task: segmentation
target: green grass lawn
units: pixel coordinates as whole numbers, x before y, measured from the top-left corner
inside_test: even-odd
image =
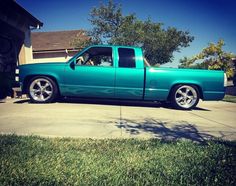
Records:
[[[236,142],[209,141],[204,144],[199,144],[189,141],[176,141],[169,142],[156,139],[145,140],[129,139],[109,139],[105,140],[58,138],[44,138],[32,136],[28,137],[22,137],[14,135],[0,135],[0,185],[99,185],[235,185],[236,155]]]
[[[224,101],[236,103],[236,96],[226,95],[225,96],[223,100]]]

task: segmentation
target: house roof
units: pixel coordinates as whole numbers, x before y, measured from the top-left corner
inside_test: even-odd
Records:
[[[29,26],[36,27],[42,27],[43,25],[43,23],[31,14],[21,6],[14,0],[0,1],[0,9],[3,14],[8,16],[13,17],[13,15],[20,15],[20,19],[26,19]]]
[[[86,35],[84,30],[68,30],[66,31],[62,31],[44,32],[32,32],[31,39],[32,43],[33,51],[41,51],[56,50],[69,49],[76,48],[76,46],[71,42],[77,37],[79,37],[86,40],[89,37]]]

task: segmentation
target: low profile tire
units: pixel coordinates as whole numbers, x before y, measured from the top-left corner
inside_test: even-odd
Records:
[[[199,92],[197,87],[193,85],[176,85],[172,90],[170,98],[172,106],[177,109],[185,110],[189,110],[193,108],[198,104],[200,96]]]
[[[58,88],[56,84],[51,78],[43,76],[38,76],[31,79],[28,85],[28,94],[30,98],[33,103],[49,103],[54,102],[58,95]]]

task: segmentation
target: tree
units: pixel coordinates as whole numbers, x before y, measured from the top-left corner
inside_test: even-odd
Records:
[[[70,41],[70,45],[74,48],[83,48],[91,44],[91,39],[89,36],[88,38],[88,34],[86,30],[82,30],[75,36],[77,37],[75,37]]]
[[[228,78],[232,77],[234,75],[233,64],[233,58],[235,58],[235,54],[223,51],[223,46],[225,45],[224,40],[219,40],[216,44],[212,43],[211,43],[198,54],[194,56],[189,58],[185,57],[184,58],[180,60],[180,63],[179,68],[198,68],[203,69],[224,70],[226,73]]]
[[[190,36],[189,32],[180,31],[173,27],[169,27],[165,30],[162,23],[156,23],[152,22],[150,18],[144,21],[138,19],[135,14],[123,15],[121,5],[116,4],[111,0],[110,0],[107,5],[101,4],[100,7],[92,9],[90,15],[90,21],[93,27],[88,33],[91,38],[91,43],[96,44],[104,44],[127,45],[138,46],[143,48],[144,54],[147,59],[151,65],[162,64],[172,61],[173,56],[173,52],[180,51],[181,47],[186,47],[190,45],[188,44],[194,40],[193,36]]]

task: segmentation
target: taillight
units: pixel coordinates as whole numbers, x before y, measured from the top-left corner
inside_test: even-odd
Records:
[[[228,86],[227,85],[227,76],[225,72],[224,74],[224,87]]]

